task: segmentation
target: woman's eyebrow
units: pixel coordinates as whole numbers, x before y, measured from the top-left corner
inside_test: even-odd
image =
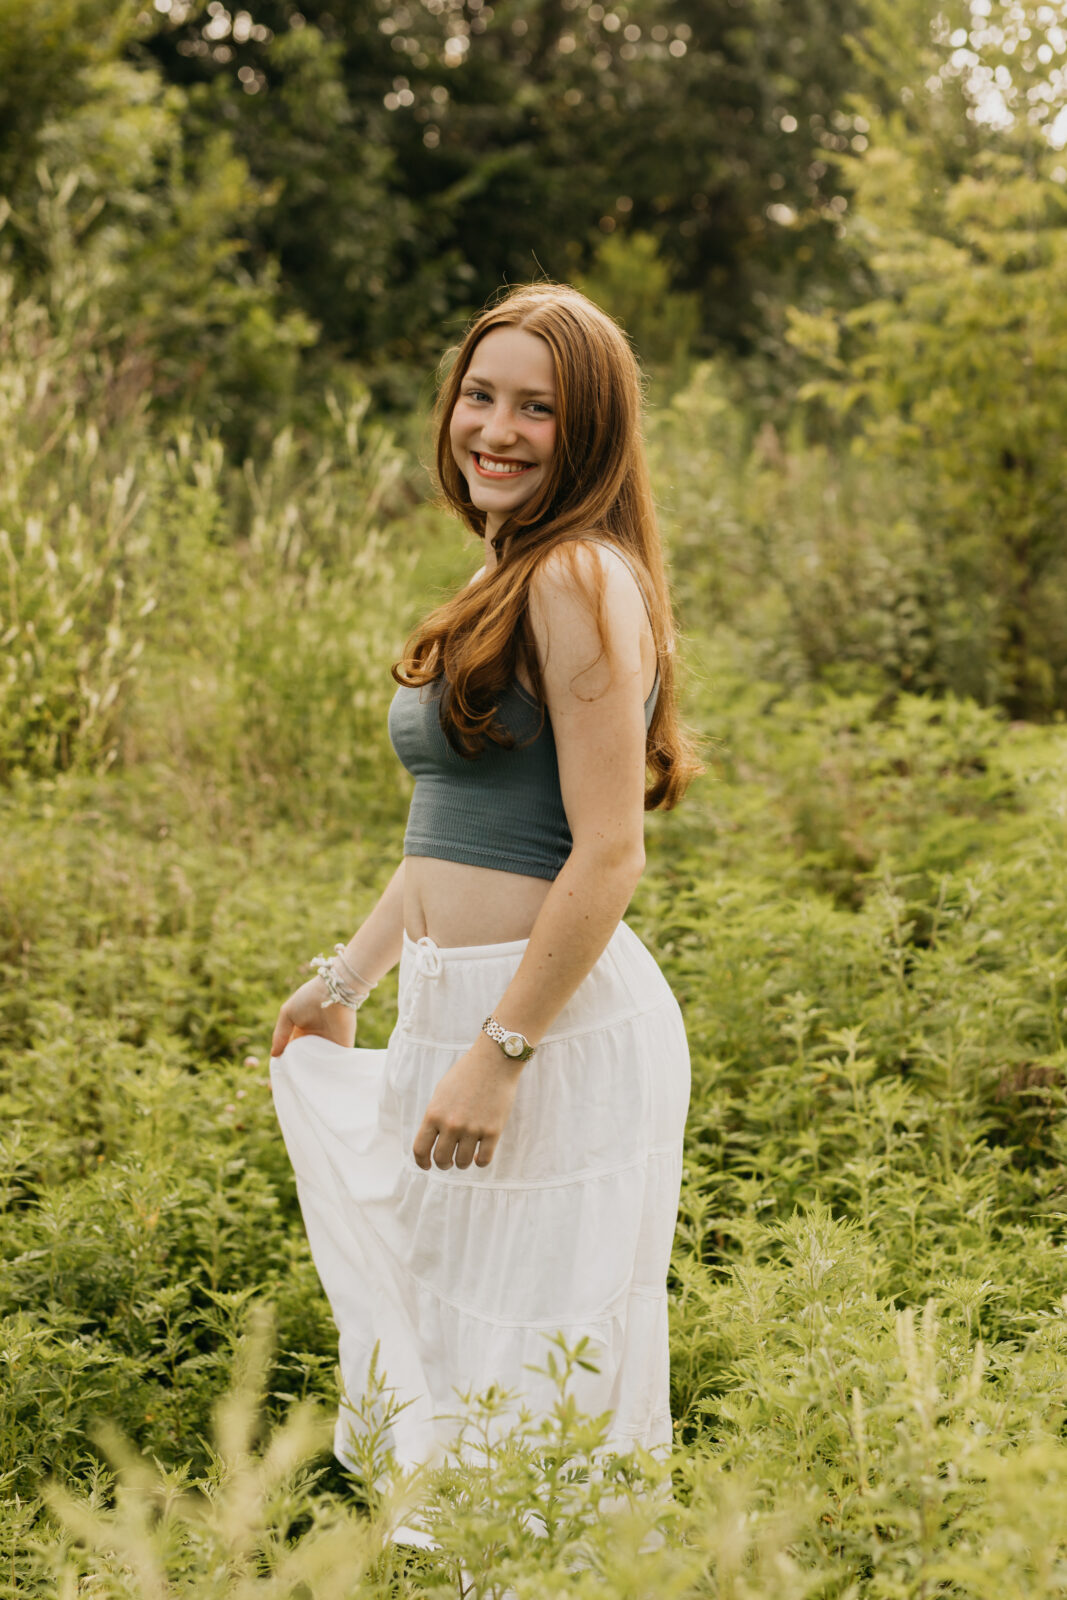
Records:
[[[492,381],[469,372],[465,376],[463,381],[472,383],[484,388],[494,388]],[[516,391],[524,397],[540,396],[554,398],[554,391],[550,389],[523,389]]]

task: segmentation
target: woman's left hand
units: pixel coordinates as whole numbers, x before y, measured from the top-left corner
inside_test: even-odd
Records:
[[[480,1167],[488,1166],[511,1111],[522,1070],[521,1064],[509,1062],[494,1041],[482,1037],[447,1071],[435,1087],[412,1148],[417,1165],[428,1171],[432,1159],[439,1168],[468,1168],[473,1161]]]
[[[325,983],[320,976],[308,980],[283,1003],[274,1030],[270,1050],[271,1057],[275,1058],[284,1051],[290,1039],[309,1033],[328,1038],[345,1047],[353,1047],[356,1030],[356,1012],[337,1003],[324,1007],[322,1001],[329,998]]]

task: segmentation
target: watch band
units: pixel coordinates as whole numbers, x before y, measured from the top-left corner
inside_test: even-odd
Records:
[[[485,1019],[481,1029],[497,1043],[510,1061],[523,1062],[531,1057],[536,1047],[532,1046],[522,1033],[506,1030],[492,1015]]]

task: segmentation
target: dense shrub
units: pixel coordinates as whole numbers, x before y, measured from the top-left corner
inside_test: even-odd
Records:
[[[871,144],[862,156],[842,153],[836,161],[856,195],[846,232],[875,289],[861,306],[794,314],[791,338],[819,372],[805,392],[829,411],[850,418],[860,470],[878,481],[899,472],[912,493],[892,497],[900,511],[910,504],[912,528],[900,555],[921,581],[917,607],[927,636],[924,666],[940,685],[1006,706],[1017,716],[1046,716],[1067,697],[1067,633],[1063,621],[1067,579],[1063,535],[1067,505],[1061,439],[1067,380],[1062,353],[1067,332],[1067,211],[1059,141],[1049,136],[1059,97],[1048,77],[1053,51],[1043,34],[1053,15],[1037,3],[995,2],[972,14],[961,12],[962,30],[940,15],[932,28],[929,75],[910,86],[892,115],[864,103]],[[982,85],[997,83],[1006,114],[995,138],[981,127],[990,118]],[[926,13],[916,27],[931,34]]]
[[[654,409],[649,430],[681,611],[687,711],[706,741],[709,771],[677,812],[649,818],[649,867],[629,914],[682,1000],[693,1054],[693,1099],[671,1289],[674,1453],[669,1463],[603,1459],[603,1427],[570,1404],[566,1375],[584,1352],[545,1347],[560,1380],[557,1414],[493,1444],[482,1457],[406,1483],[369,1443],[355,1481],[328,1457],[326,1415],[335,1403],[334,1330],[309,1257],[264,1068],[277,1003],[304,975],[308,956],[358,925],[398,859],[408,781],[387,746],[388,668],[420,606],[475,565],[469,541],[423,501],[419,468],[345,382],[301,401],[314,428],[270,427],[240,470],[211,426],[151,416],[159,378],[138,340],[100,322],[89,265],[67,247],[54,296],[19,297],[4,277],[0,343],[0,1345],[0,1594],[155,1597],[603,1596],[744,1600],[1059,1599],[1067,1588],[1064,1190],[1067,985],[1063,730],[1008,721],[998,701],[1056,712],[1061,578],[1052,530],[1062,497],[1048,455],[1059,378],[1050,365],[1009,452],[971,472],[970,447],[991,442],[1000,416],[968,421],[965,364],[943,327],[985,328],[1010,363],[1021,318],[1053,348],[1061,240],[1048,192],[992,166],[929,203],[893,261],[909,315],[898,324],[875,304],[847,322],[798,317],[797,343],[845,364],[822,395],[817,439],[785,409],[771,427],[723,364],[701,365]],[[629,298],[634,327],[681,373],[691,304],[669,297],[653,251],[643,242],[600,252],[600,290]],[[1010,555],[1028,529],[1039,584],[983,596],[985,554]],[[385,1043],[395,990],[385,982],[360,1017],[361,1042]],[[831,419],[830,392],[866,408],[865,453]],[[406,1554],[388,1535],[412,1519],[434,1532],[436,1550]],[[912,335],[944,405],[930,407],[902,353]],[[899,155],[870,165],[897,205],[911,170]],[[958,297],[971,250],[988,257],[981,303]],[[466,1397],[475,1441],[500,1397]],[[84,134],[85,103],[53,136]],[[53,224],[78,187],[50,191]],[[924,426],[929,459],[906,448]]]
[[[153,372],[133,343],[116,357],[96,312],[79,320],[55,315],[34,298],[16,297],[11,276],[0,276],[0,425],[5,444],[0,472],[0,644],[0,782],[163,759],[182,786],[226,793],[237,808],[249,797],[296,796],[281,774],[300,780],[299,809],[310,821],[341,806],[357,769],[381,761],[389,683],[387,663],[413,618],[405,580],[418,556],[410,538],[393,546],[390,519],[410,503],[412,468],[385,430],[367,419],[367,395],[358,389],[327,391],[315,441],[283,429],[263,461],[235,474],[216,438],[190,423],[158,431],[148,413]],[[373,791],[376,806],[395,806],[399,794],[391,781]]]
[[[1063,1455],[1057,1424],[1063,1377],[1063,1172],[1062,752],[1057,734],[1013,727],[975,704],[904,696],[888,711],[873,694],[787,700],[705,640],[689,687],[691,715],[711,734],[711,770],[678,812],[650,819],[649,868],[629,917],[658,955],[684,1007],[694,1056],[694,1093],[673,1284],[674,1505],[660,1505],[639,1473],[611,1504],[588,1486],[597,1428],[561,1412],[559,1540],[547,1551],[522,1519],[540,1491],[549,1443],[530,1437],[503,1445],[489,1475],[446,1474],[362,1510],[297,1407],[333,1399],[333,1329],[310,1263],[262,1072],[274,1007],[310,950],[359,922],[396,858],[401,813],[370,804],[376,773],[351,780],[363,836],[289,826],[275,799],[244,811],[228,844],[204,834],[204,796],[161,783],[158,767],[19,785],[5,796],[0,841],[0,957],[3,963],[3,1393],[0,1440],[13,1501],[5,1514],[6,1566],[19,1593],[53,1592],[61,1568],[95,1573],[98,1593],[142,1596],[157,1569],[177,1593],[289,1592],[301,1580],[320,1593],[319,1559],[348,1562],[339,1595],[447,1592],[462,1564],[481,1595],[505,1584],[541,1597],[547,1578],[578,1593],[777,1596],[846,1591],[879,1599],[951,1574],[961,1594],[993,1595],[991,1573],[1040,1598],[1057,1594]],[[265,1300],[273,1304],[277,1343],[259,1382],[266,1430],[283,1429],[255,1469],[229,1434],[207,1449],[213,1408],[247,1366],[250,1312]],[[442,1550],[416,1559],[383,1541],[414,1505],[439,1533]],[[97,1431],[105,1415],[160,1465],[158,1482]],[[365,1042],[383,1043],[392,1013],[382,990],[360,1018]],[[638,1553],[651,1519],[668,1542]],[[41,1500],[51,1476],[73,1499]]]

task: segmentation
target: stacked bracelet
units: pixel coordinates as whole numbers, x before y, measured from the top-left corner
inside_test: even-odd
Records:
[[[357,973],[346,959],[346,947],[338,941],[334,948],[336,954],[344,970],[355,983],[364,985],[368,994],[376,986],[376,982],[370,982]]]
[[[335,953],[346,973],[357,982],[367,986],[362,992],[357,993],[337,974],[330,959],[320,954],[310,960],[309,964],[325,982],[329,997],[321,1003],[323,1010],[336,1003],[357,1012],[376,985],[362,978],[350,965],[344,955],[345,947],[339,943],[335,947]]]

